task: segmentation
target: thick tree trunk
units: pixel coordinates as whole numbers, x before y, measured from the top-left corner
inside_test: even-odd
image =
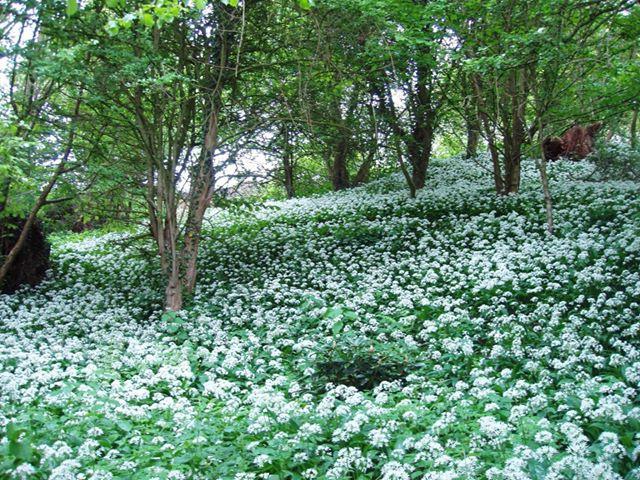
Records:
[[[465,158],[469,159],[475,157],[477,154],[477,150],[479,142],[480,128],[480,124],[478,116],[474,113],[470,113],[471,117],[466,118],[466,125],[467,137],[465,153]]]
[[[366,159],[361,164],[352,183],[353,186],[359,185],[364,183],[368,181],[369,176],[371,168],[373,161],[375,157],[375,150],[371,150],[368,155]]]
[[[337,143],[334,150],[333,161],[331,169],[331,179],[334,191],[337,191],[349,188],[350,184],[347,166],[348,150],[348,140],[342,136]]]
[[[505,142],[505,156],[504,160],[505,174],[505,182],[501,193],[505,194],[516,193],[519,191],[521,175],[521,160],[520,145],[509,145],[509,148]]]
[[[502,108],[503,124],[505,126],[504,137],[504,150],[505,182],[503,194],[517,193],[519,191],[521,176],[521,168],[522,146],[525,140],[524,111],[526,103],[526,96],[524,80],[524,71],[512,70],[509,75],[505,84],[505,91],[506,95],[505,102],[510,108]]]
[[[432,91],[430,87],[431,70],[425,66],[419,65],[416,70],[416,84],[413,102],[416,105],[414,114],[412,135],[407,146],[409,158],[412,166],[412,176],[413,184],[417,190],[424,187],[426,179],[426,175],[432,151],[433,137],[435,126],[435,119],[436,111],[433,104]]]
[[[165,292],[165,308],[169,311],[177,311],[181,310],[183,305],[182,288],[179,269],[177,266],[172,269],[167,279],[167,286]]]
[[[416,189],[420,189],[425,186],[427,169],[430,161],[433,139],[433,128],[432,119],[428,119],[425,123],[416,127],[413,132],[412,139],[408,146],[408,151],[410,160],[412,167],[412,181]]]

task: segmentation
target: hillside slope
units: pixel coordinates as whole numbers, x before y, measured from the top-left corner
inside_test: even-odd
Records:
[[[453,159],[434,164],[427,187],[415,200],[408,199],[400,178],[389,178],[346,192],[268,205],[254,212],[224,212],[211,218],[203,248],[198,290],[188,309],[175,318],[160,315],[161,288],[153,257],[140,254],[147,247],[118,234],[69,241],[56,249],[56,273],[38,289],[0,298],[0,477],[70,479],[312,479],[605,479],[640,478],[640,298],[640,208],[638,183],[585,181],[590,164],[556,163],[551,168],[558,234],[550,239],[544,231],[544,212],[535,170],[528,164],[521,195],[500,199],[492,193],[490,175],[476,164]]]

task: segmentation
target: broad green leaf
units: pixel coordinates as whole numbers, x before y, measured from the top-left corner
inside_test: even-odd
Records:
[[[152,27],[154,24],[154,19],[152,15],[148,13],[143,13],[142,16],[142,21],[144,25],[148,27]]]
[[[9,452],[18,459],[22,460],[27,461],[31,460],[32,456],[32,449],[30,445],[28,440],[17,442],[10,442],[9,447]]]
[[[343,327],[344,326],[342,322],[338,321],[339,322],[334,323],[332,327],[332,331],[333,335],[335,335],[339,334]]]
[[[72,16],[73,15],[77,12],[78,8],[78,4],[77,0],[67,0],[67,5],[66,12],[68,16]]]

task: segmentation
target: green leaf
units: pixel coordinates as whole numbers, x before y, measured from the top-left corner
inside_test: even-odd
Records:
[[[342,309],[338,307],[334,307],[330,308],[326,311],[325,316],[326,318],[331,319],[335,318],[342,314]]]
[[[152,27],[154,24],[154,20],[153,15],[152,15],[148,13],[143,13],[142,16],[142,21],[144,25],[148,27]]]
[[[177,317],[177,313],[174,311],[167,311],[162,314],[161,319],[162,321],[169,322],[175,321]]]
[[[229,5],[234,6],[232,7],[237,7],[238,3],[238,0],[229,0]]]
[[[7,434],[7,438],[11,441],[17,441],[21,433],[25,432],[27,431],[23,428],[18,427],[15,423],[9,423],[6,428]]]
[[[199,10],[201,10],[205,8],[206,2],[205,0],[194,0],[195,7]]]
[[[338,321],[339,322],[334,323],[332,327],[332,332],[334,336],[338,334],[339,334],[343,327],[344,326],[342,322]]]
[[[78,4],[77,0],[67,0],[67,5],[66,12],[68,16],[72,16],[73,15],[77,12],[78,8]]]
[[[130,432],[133,428],[133,425],[130,421],[120,419],[115,422],[117,426],[121,429],[126,432]]]
[[[310,10],[313,5],[313,0],[299,0],[299,6],[304,10]]]
[[[17,442],[10,442],[9,447],[9,452],[16,458],[22,460],[27,461],[31,460],[33,452],[28,440]]]

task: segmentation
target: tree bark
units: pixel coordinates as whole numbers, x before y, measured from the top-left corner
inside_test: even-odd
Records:
[[[519,191],[521,176],[521,168],[522,146],[525,140],[524,111],[526,99],[524,89],[524,72],[519,70],[514,69],[509,72],[505,85],[505,102],[509,108],[502,108],[503,124],[506,128],[504,134],[504,157],[505,177],[504,194],[516,193]]]
[[[540,158],[537,162],[537,166],[539,171],[544,198],[547,224],[547,232],[550,236],[554,234],[553,205],[552,197],[550,192],[547,173],[547,162],[544,149],[544,139],[543,126],[541,118],[538,119],[539,125],[539,142]]]
[[[284,143],[283,156],[283,163],[284,185],[288,200],[295,197],[294,176],[294,171],[292,149],[289,127],[286,124],[283,128],[283,139]]]
[[[350,184],[347,166],[348,150],[348,140],[343,136],[341,136],[334,148],[333,161],[331,168],[331,178],[334,191],[337,191],[349,188]]]
[[[410,198],[414,199],[416,196],[417,190],[412,177],[404,161],[402,149],[400,145],[400,140],[396,138],[395,142],[398,164],[407,184],[409,190]]]
[[[475,112],[472,113],[470,112],[471,117],[465,119],[467,135],[466,147],[465,152],[465,158],[468,159],[476,157],[479,142],[480,128],[480,124],[478,116]]]
[[[416,189],[420,189],[424,187],[426,179],[426,174],[431,156],[434,132],[435,128],[435,119],[436,111],[433,104],[432,92],[429,86],[429,79],[431,75],[431,71],[427,68],[423,66],[418,66],[416,70],[416,92],[411,94],[413,97],[412,102],[415,106],[412,134],[407,147],[409,157],[412,167],[412,181]]]
[[[353,187],[364,183],[368,180],[370,172],[375,156],[375,148],[369,151],[366,159],[361,164],[352,183]]]
[[[433,126],[430,120],[427,120],[425,124],[417,125],[413,132],[412,138],[409,144],[408,149],[409,156],[412,167],[412,182],[416,189],[420,189],[425,186],[427,169],[430,161],[433,139]]]
[[[483,93],[480,81],[477,75],[475,75],[472,82],[475,93],[478,110],[478,114],[483,127],[491,156],[494,182],[496,193],[501,194],[503,193],[505,183],[501,171],[499,152],[496,144],[494,131],[492,130],[490,119],[486,111],[486,107],[483,96]]]
[[[638,146],[637,129],[639,110],[638,106],[633,111],[630,129],[630,140],[631,146],[634,150]]]

